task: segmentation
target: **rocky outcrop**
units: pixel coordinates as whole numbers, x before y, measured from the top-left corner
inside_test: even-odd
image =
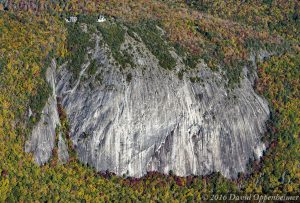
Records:
[[[25,149],[26,152],[31,152],[34,154],[35,160],[37,164],[42,165],[47,162],[52,156],[52,152],[55,146],[56,138],[56,128],[60,126],[60,122],[59,115],[57,109],[57,104],[55,88],[55,78],[56,64],[53,59],[51,66],[47,69],[46,76],[47,81],[51,86],[53,91],[48,100],[45,106],[42,111],[40,120],[33,129],[32,132],[31,139],[26,142]],[[66,162],[68,159],[68,151],[66,150],[66,146],[63,139],[61,135],[59,135],[58,154],[59,158],[62,162]]]
[[[176,73],[185,68],[181,57],[170,51],[177,62],[176,70],[166,70],[160,67],[158,60],[146,47],[143,43],[128,36],[120,49],[124,49],[130,44],[131,50],[126,50],[132,57],[135,67],[122,69],[117,66],[107,47],[103,45],[101,35],[97,34],[94,38],[96,44],[94,48],[89,50],[77,81],[72,81],[72,74],[64,64],[60,69],[55,82],[57,96],[60,97],[61,103],[67,114],[70,127],[70,136],[80,161],[94,167],[99,171],[109,170],[119,175],[126,174],[138,177],[152,170],[168,173],[171,169],[176,175],[184,176],[192,174],[201,175],[219,171],[227,177],[235,177],[240,172],[244,172],[250,158],[260,157],[265,145],[260,141],[262,135],[265,131],[265,123],[269,115],[268,105],[265,100],[255,93],[253,89],[253,78],[249,77],[248,67],[244,67],[243,75],[240,86],[230,91],[225,87],[225,81],[222,73],[211,71],[203,62],[198,64],[197,68],[180,79]],[[49,112],[48,117],[44,117],[33,131],[30,148],[26,151],[34,151],[37,162],[42,163],[49,157],[49,152],[53,145],[52,131],[59,121],[54,109],[55,105],[48,102],[43,112]],[[90,76],[88,70],[92,61],[96,61],[96,71]],[[201,79],[197,82],[191,82],[190,77],[196,77]],[[46,120],[52,123],[46,127],[41,124]]]
[[[70,73],[63,67],[58,78],[57,91],[62,100],[62,104],[67,113],[71,128],[71,137],[77,151],[79,160],[94,167],[99,171],[109,170],[121,175],[126,173],[132,176],[140,176],[152,170],[168,173],[171,169],[175,174],[183,176],[191,174],[207,174],[218,170],[227,177],[236,176],[238,172],[245,171],[248,160],[254,156],[260,157],[265,145],[260,141],[260,137],[265,131],[265,122],[268,118],[269,112],[267,103],[254,92],[251,81],[246,77],[248,68],[244,67],[244,76],[239,88],[229,91],[224,87],[224,80],[219,73],[214,73],[203,64],[199,64],[198,69],[193,75],[199,77],[203,82],[191,82],[187,76],[180,81],[175,71],[167,71],[158,66],[158,61],[147,49],[142,43],[138,42],[127,36],[124,46],[129,43],[133,48],[132,54],[136,67],[132,69],[120,70],[110,58],[106,49],[97,45],[102,37],[97,37],[95,49],[91,50],[92,56],[82,67],[82,71],[78,81],[73,87],[70,82]],[[89,76],[85,73],[91,59],[97,61],[97,73],[93,76]],[[178,62],[177,70],[181,69],[183,65],[179,56],[173,53]],[[133,78],[128,82],[128,74]],[[101,84],[97,80],[97,76],[101,78]],[[143,50],[136,53],[135,50]]]
[[[59,133],[58,144],[58,159],[60,162],[61,163],[66,163],[69,159],[69,157],[68,148],[62,135],[62,133]]]

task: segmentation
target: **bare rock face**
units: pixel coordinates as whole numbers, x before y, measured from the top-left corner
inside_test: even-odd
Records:
[[[264,99],[257,95],[253,89],[254,73],[250,78],[247,66],[243,68],[243,76],[239,87],[229,91],[225,86],[225,81],[221,72],[212,72],[203,62],[198,64],[197,68],[187,73],[180,79],[176,74],[185,68],[182,58],[170,49],[170,53],[178,62],[174,70],[166,70],[159,66],[159,61],[146,47],[142,41],[134,39],[127,35],[121,49],[129,52],[135,67],[120,68],[111,56],[109,48],[103,42],[102,36],[98,33],[93,35],[95,47],[89,49],[79,75],[76,81],[72,81],[72,74],[64,63],[55,74],[55,62],[48,71],[47,78],[52,85],[54,90],[45,107],[40,121],[33,130],[31,139],[26,146],[26,151],[33,151],[37,163],[42,164],[48,161],[51,156],[55,141],[55,129],[60,123],[58,114],[56,97],[60,98],[61,103],[67,114],[70,127],[70,136],[80,161],[94,167],[99,171],[109,170],[119,175],[127,174],[131,176],[140,177],[148,171],[158,171],[166,174],[171,170],[177,175],[184,176],[192,174],[197,175],[203,175],[218,171],[227,177],[236,177],[239,172],[245,172],[247,164],[250,158],[261,157],[265,145],[260,141],[262,135],[265,131],[265,123],[269,115],[268,105]],[[59,133],[58,152],[60,162],[66,162],[68,158],[67,146]],[[196,77],[200,79],[195,82],[190,81],[190,77]],[[92,63],[95,67],[93,71],[89,71]],[[125,48],[131,46],[130,50]]]
[[[247,67],[244,67],[243,78],[239,87],[229,91],[224,86],[225,82],[220,73],[211,71],[204,63],[200,63],[192,75],[200,78],[202,82],[191,82],[187,76],[179,79],[176,72],[183,68],[182,59],[172,52],[177,61],[176,70],[166,70],[160,67],[158,61],[149,51],[143,43],[126,36],[123,48],[129,43],[134,48],[130,51],[136,68],[120,69],[111,58],[108,49],[104,46],[100,46],[101,36],[94,36],[96,40],[95,48],[91,49],[86,61],[81,67],[80,76],[75,83],[70,81],[72,75],[65,66],[61,67],[57,76],[56,91],[68,116],[71,138],[75,147],[80,161],[94,167],[99,171],[109,170],[119,175],[126,174],[137,177],[141,176],[148,171],[159,171],[166,174],[171,170],[177,175],[184,176],[192,174],[201,175],[219,171],[227,177],[234,177],[240,172],[245,172],[249,158],[261,156],[265,146],[260,139],[265,130],[265,123],[269,115],[268,105],[264,99],[257,95],[253,89],[252,79],[248,79]],[[87,71],[92,60],[97,60],[97,72],[93,75],[88,75]],[[34,130],[32,139],[36,140],[36,133]],[[41,136],[44,132],[39,132]]]
[[[59,118],[56,109],[56,99],[51,96],[48,100],[46,105],[42,111],[41,119],[33,129],[32,134],[30,140],[26,143],[25,147],[25,151],[28,152],[33,152],[35,159],[36,163],[40,165],[42,165],[47,162],[51,158],[53,149],[55,144],[55,129],[58,124],[59,126]]]
[[[49,161],[52,156],[52,152],[55,146],[56,136],[56,128],[60,126],[60,122],[59,115],[57,109],[57,103],[55,89],[55,78],[56,64],[53,59],[51,66],[47,69],[46,76],[47,81],[52,87],[53,91],[48,100],[45,106],[42,111],[41,117],[39,121],[33,129],[32,132],[31,139],[26,142],[25,149],[26,152],[31,152],[34,154],[35,160],[37,164],[42,165]],[[66,162],[68,159],[68,152],[66,149],[65,144],[63,139],[60,134],[59,138],[58,151],[58,155],[61,162]]]
[[[62,133],[59,133],[58,148],[58,158],[61,164],[62,163],[66,163],[69,159],[68,148],[62,135]]]

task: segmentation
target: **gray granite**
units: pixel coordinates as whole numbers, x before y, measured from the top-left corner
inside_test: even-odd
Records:
[[[192,174],[201,175],[219,171],[226,177],[236,177],[238,173],[246,171],[246,166],[250,158],[260,157],[265,147],[260,138],[266,130],[265,123],[269,116],[269,110],[267,102],[254,91],[253,84],[255,74],[249,77],[248,67],[244,67],[243,75],[240,86],[230,91],[225,88],[225,80],[221,72],[212,72],[202,61],[192,73],[186,74],[180,80],[176,73],[185,68],[181,57],[172,52],[177,61],[177,67],[172,71],[163,69],[159,66],[158,61],[143,44],[127,36],[123,46],[130,43],[133,48],[130,52],[133,56],[135,67],[123,69],[119,68],[110,56],[108,48],[100,44],[101,36],[94,35],[96,44],[94,48],[89,50],[89,54],[81,68],[80,76],[76,82],[70,80],[72,75],[64,65],[59,68],[55,84],[56,93],[67,114],[70,127],[70,136],[80,161],[93,167],[98,171],[108,170],[120,175],[127,173],[131,176],[140,177],[148,171],[158,171],[166,174],[171,170],[177,175],[184,176]],[[49,101],[43,111],[49,115],[45,118],[51,125],[43,126],[44,119],[35,127],[31,140],[31,146],[28,151],[33,151],[38,163],[43,163],[49,158],[53,143],[52,133],[54,128],[59,122],[54,106],[50,97]],[[86,73],[90,63],[94,58],[97,62],[97,73],[91,76]],[[189,76],[198,76],[202,82],[191,82]],[[128,74],[133,75],[131,80],[126,79]]]

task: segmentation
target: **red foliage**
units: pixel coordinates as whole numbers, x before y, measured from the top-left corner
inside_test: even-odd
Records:
[[[8,174],[7,170],[2,170],[1,175],[3,177],[7,177],[8,175]]]

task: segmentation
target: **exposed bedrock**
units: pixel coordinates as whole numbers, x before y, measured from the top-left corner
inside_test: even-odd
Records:
[[[42,165],[49,161],[52,156],[52,153],[56,143],[56,136],[58,136],[58,157],[61,163],[63,163],[67,161],[69,157],[65,142],[61,134],[56,135],[56,130],[60,125],[60,121],[58,112],[57,108],[57,104],[55,88],[55,79],[56,63],[53,59],[51,66],[47,69],[46,76],[47,81],[51,86],[53,90],[46,104],[41,113],[41,117],[38,123],[34,127],[30,139],[26,142],[25,149],[26,152],[31,152],[34,154],[35,162],[40,165]]]
[[[41,164],[46,162],[50,158],[54,143],[55,127],[59,122],[56,106],[56,96],[60,98],[61,103],[66,112],[70,126],[70,136],[80,161],[94,167],[99,171],[109,170],[119,175],[127,174],[131,176],[140,177],[148,171],[158,171],[166,174],[171,170],[177,175],[184,176],[192,174],[203,175],[219,171],[227,177],[236,177],[239,172],[245,172],[248,159],[261,156],[265,146],[261,141],[261,137],[265,131],[265,123],[270,115],[267,102],[254,92],[253,85],[253,76],[249,77],[248,67],[244,67],[240,86],[229,91],[225,87],[225,80],[221,73],[211,71],[203,62],[181,79],[177,76],[177,72],[185,68],[182,62],[182,58],[171,51],[172,55],[178,61],[175,70],[166,70],[160,67],[158,60],[146,47],[143,43],[139,42],[128,36],[120,49],[125,49],[126,45],[131,44],[132,50],[127,50],[132,57],[135,67],[122,69],[117,66],[107,47],[103,45],[101,36],[94,35],[95,47],[87,52],[85,62],[81,66],[81,71],[76,81],[72,81],[72,74],[64,63],[57,71],[57,74],[53,80],[54,92],[44,109],[42,119],[33,130],[32,136],[26,147],[27,151],[33,151],[36,161]],[[65,143],[58,143],[61,148],[61,158],[67,157]],[[92,61],[96,61],[96,69],[91,76],[89,70]],[[202,82],[191,82],[190,77],[199,77]],[[46,121],[49,125],[42,125]]]
[[[246,66],[240,87],[229,92],[224,86],[224,80],[220,73],[213,72],[201,62],[193,76],[199,77],[202,82],[192,82],[186,77],[179,79],[175,71],[166,70],[158,66],[158,61],[147,49],[142,43],[135,42],[128,36],[124,44],[131,43],[133,47],[132,56],[137,67],[121,71],[108,56],[107,49],[99,46],[100,37],[98,35],[95,48],[90,51],[91,58],[81,65],[82,70],[77,82],[70,83],[71,74],[66,68],[62,67],[57,78],[57,94],[61,97],[63,106],[66,110],[71,128],[71,138],[78,154],[78,158],[84,163],[94,167],[99,171],[109,170],[119,175],[126,174],[138,177],[152,170],[168,173],[171,169],[176,175],[184,176],[191,174],[201,175],[219,171],[227,177],[235,177],[238,173],[246,170],[246,165],[250,158],[261,156],[264,146],[260,139],[265,130],[265,123],[268,118],[269,110],[266,101],[256,94],[253,88],[252,80],[248,79]],[[93,76],[88,76],[86,72],[91,60],[97,60],[97,73]],[[177,60],[177,71],[182,68],[181,58],[173,53]],[[135,52],[138,47],[143,52]],[[128,81],[128,73],[132,76]]]

